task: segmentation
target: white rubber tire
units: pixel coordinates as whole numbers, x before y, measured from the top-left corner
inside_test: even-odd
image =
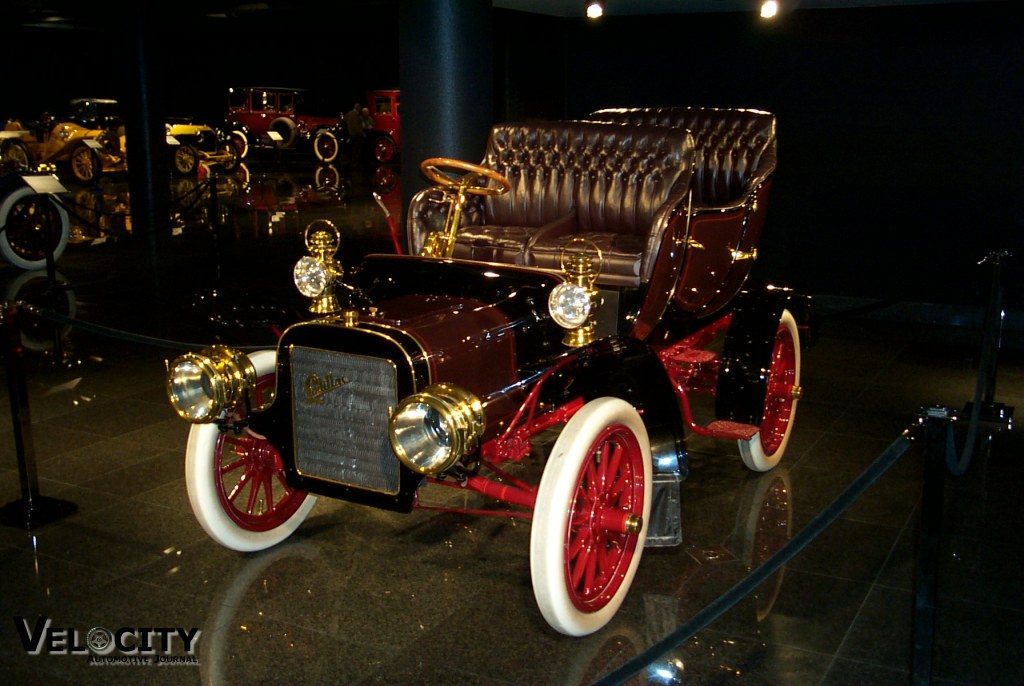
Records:
[[[230,133],[231,143],[237,148],[239,160],[246,158],[250,150],[250,145],[248,137],[243,129],[233,129]]]
[[[338,154],[340,145],[334,133],[326,129],[317,132],[313,141],[313,147],[315,156],[322,162],[326,164],[334,161]],[[327,145],[323,146],[321,141],[327,141]],[[325,147],[326,151],[320,148]]]
[[[741,457],[746,467],[754,471],[761,472],[769,471],[777,465],[785,453],[795,421],[798,401],[795,397],[788,400],[775,398],[775,402],[792,402],[782,437],[775,449],[770,451],[763,445],[760,431],[749,440],[739,440],[738,445]],[[786,348],[794,358],[786,365],[796,372],[790,385],[799,387],[800,381],[801,354],[798,329],[794,316],[787,310],[782,310],[773,357],[778,353],[779,337],[788,335],[791,348]],[[772,392],[771,387],[775,380],[770,378],[768,382],[769,386],[766,413],[771,411],[767,406],[771,401]]]
[[[251,530],[239,525],[225,510],[218,494],[217,473],[218,457],[216,453],[220,431],[216,424],[196,424],[191,427],[187,444],[185,466],[187,491],[192,509],[199,523],[209,536],[225,547],[242,552],[250,552],[266,549],[288,538],[304,520],[316,502],[316,497],[308,493],[296,510],[287,520],[273,528],[261,531]],[[249,355],[259,377],[274,373],[276,352],[268,350],[253,353]]]
[[[274,145],[279,149],[291,148],[296,142],[298,134],[297,124],[294,120],[288,117],[283,116],[277,118],[270,122],[267,130],[277,132],[281,137],[281,141],[275,141]]]
[[[637,411],[628,403],[618,398],[604,397],[589,402],[573,416],[564,428],[551,451],[539,485],[532,526],[530,555],[532,584],[538,607],[548,623],[559,632],[573,636],[588,635],[604,627],[618,611],[634,578],[644,545],[651,508],[652,461],[647,431]],[[582,610],[574,604],[566,576],[567,564],[566,556],[570,519],[576,497],[582,469],[589,463],[595,443],[609,427],[624,427],[635,439],[642,461],[642,510],[643,523],[639,534],[629,536],[627,546],[630,553],[625,569],[617,569],[615,576],[621,579],[610,598],[591,611]]]

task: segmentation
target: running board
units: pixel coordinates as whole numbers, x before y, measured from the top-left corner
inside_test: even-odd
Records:
[[[697,433],[717,438],[749,441],[758,433],[759,427],[754,425],[724,420],[716,420],[703,427],[690,426]]]

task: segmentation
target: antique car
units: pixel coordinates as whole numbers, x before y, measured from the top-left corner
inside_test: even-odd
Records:
[[[85,183],[92,182],[103,172],[124,171],[126,162],[124,128],[115,99],[78,98],[70,102],[70,115],[62,120],[46,112],[37,122],[6,121],[1,150],[4,159],[13,170],[29,170],[41,165],[57,165],[65,167],[76,180]]]
[[[792,433],[800,390],[801,331],[810,322],[811,300],[778,286],[745,287],[761,234],[776,161],[775,117],[768,112],[700,108],[598,111],[587,121],[494,125],[482,164],[439,158],[424,160],[420,171],[435,184],[413,196],[406,219],[408,255],[370,255],[346,271],[336,253],[344,245],[339,231],[326,220],[312,221],[304,233],[309,254],[296,263],[293,275],[299,291],[311,299],[310,316],[285,328],[274,349],[245,353],[222,345],[183,355],[168,366],[167,394],[178,415],[192,423],[184,461],[190,504],[201,526],[216,541],[239,552],[265,549],[291,536],[321,495],[403,513],[423,506],[429,494],[450,486],[495,504],[449,511],[532,519],[529,558],[534,595],[543,618],[558,632],[575,636],[593,633],[611,621],[627,594],[645,547],[679,545],[681,481],[687,472],[687,432],[734,441],[747,468],[765,472],[780,462]]]
[[[385,163],[392,161],[400,152],[401,148],[400,109],[400,91],[396,89],[386,89],[369,92],[367,96],[370,111],[370,115],[374,122],[374,126],[368,134],[372,139],[374,157],[378,162]]]
[[[172,171],[177,175],[188,176],[195,174],[200,163],[211,166],[216,165],[225,172],[232,173],[238,166],[240,158],[236,147],[227,135],[207,125],[194,123],[190,120],[175,121],[166,124],[167,141],[171,148]]]
[[[367,92],[368,114],[372,124],[365,129],[375,162],[386,163],[393,161],[400,152],[401,146],[400,113],[400,91],[396,89],[384,89]],[[351,143],[348,130],[342,118],[336,127],[323,127],[314,135],[313,144],[314,153],[321,162],[328,163],[333,162],[337,157],[342,146]]]
[[[338,128],[339,116],[322,114],[322,109],[314,105],[308,91],[296,88],[268,87],[231,87],[228,93],[227,113],[225,119],[226,127],[240,157],[245,158],[253,147],[267,147],[277,149],[287,149],[295,147],[300,141],[313,139],[320,130]]]
[[[83,183],[93,183],[101,174],[127,171],[127,151],[125,129],[117,100],[108,99],[79,98],[70,102],[71,115],[63,121],[45,113],[38,122],[23,123],[16,120],[9,120],[0,136],[0,150],[6,171],[29,171],[41,166],[64,166],[75,179]],[[173,172],[180,175],[194,174],[199,163],[218,164],[229,172],[237,166],[238,156],[225,136],[206,125],[185,121],[173,121],[165,125]]]

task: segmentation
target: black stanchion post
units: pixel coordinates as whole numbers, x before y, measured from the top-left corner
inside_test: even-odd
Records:
[[[208,190],[210,194],[209,210],[210,216],[210,226],[214,244],[215,265],[216,275],[215,283],[220,284],[222,263],[221,240],[221,228],[218,191],[217,182],[217,169],[211,168],[209,176]]]
[[[218,191],[217,179],[218,173],[216,168],[211,168],[209,174],[210,204],[211,226],[214,232],[219,233],[221,228]]]
[[[58,282],[56,274],[55,258],[52,250],[47,249],[46,254],[47,288],[47,297],[46,306],[58,310],[57,301],[61,286]],[[61,338],[59,327],[53,326],[53,357],[54,363],[60,363],[63,358],[63,342]]]
[[[924,686],[930,684],[933,659],[936,612],[937,580],[940,555],[947,443],[952,440],[951,426],[956,417],[948,407],[931,407],[923,410],[922,417],[924,425],[924,466],[922,499],[916,552],[911,685]]]
[[[979,363],[984,376],[984,390],[982,400],[989,408],[994,402],[998,364],[997,359],[1002,337],[1004,312],[1003,308],[1002,262],[1010,255],[1005,252],[989,254],[983,261],[991,264],[991,273],[988,304],[985,314],[983,334],[982,357]]]
[[[0,328],[8,385],[13,434],[18,465],[21,490],[21,498],[0,508],[0,521],[4,524],[29,529],[64,517],[77,511],[77,505],[68,501],[45,497],[40,495],[28,403],[27,382],[24,369],[18,319],[20,313],[18,305],[10,303],[5,305],[0,322]]]

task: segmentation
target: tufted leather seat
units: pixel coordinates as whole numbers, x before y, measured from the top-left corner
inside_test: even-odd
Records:
[[[588,120],[639,126],[665,126],[686,129],[693,135],[695,147],[694,169],[691,185],[694,197],[688,236],[689,248],[674,294],[675,305],[688,312],[706,314],[728,302],[742,285],[749,273],[763,227],[770,185],[777,165],[776,119],[773,114],[761,110],[699,107],[654,107],[650,108],[606,109],[589,114]]]
[[[545,122],[525,124],[499,124],[492,128],[482,165],[506,175],[512,187],[507,194],[472,198],[464,209],[454,251],[454,257],[559,269],[562,250],[577,235],[595,242],[604,254],[599,284],[637,287],[648,280],[668,222],[684,203],[689,186],[694,152],[692,138],[684,129],[585,122]],[[416,195],[409,208],[410,247],[418,253],[427,231],[441,229],[444,209],[435,202],[437,192],[428,189]]]
[[[694,202],[697,207],[727,205],[744,196],[754,182],[773,172],[776,166],[777,149],[775,116],[767,112],[749,109],[694,107],[653,107],[649,108],[625,108],[600,110],[589,115],[587,120],[645,126],[651,125],[684,128],[693,135],[695,147],[694,171],[691,186],[694,191]]]

